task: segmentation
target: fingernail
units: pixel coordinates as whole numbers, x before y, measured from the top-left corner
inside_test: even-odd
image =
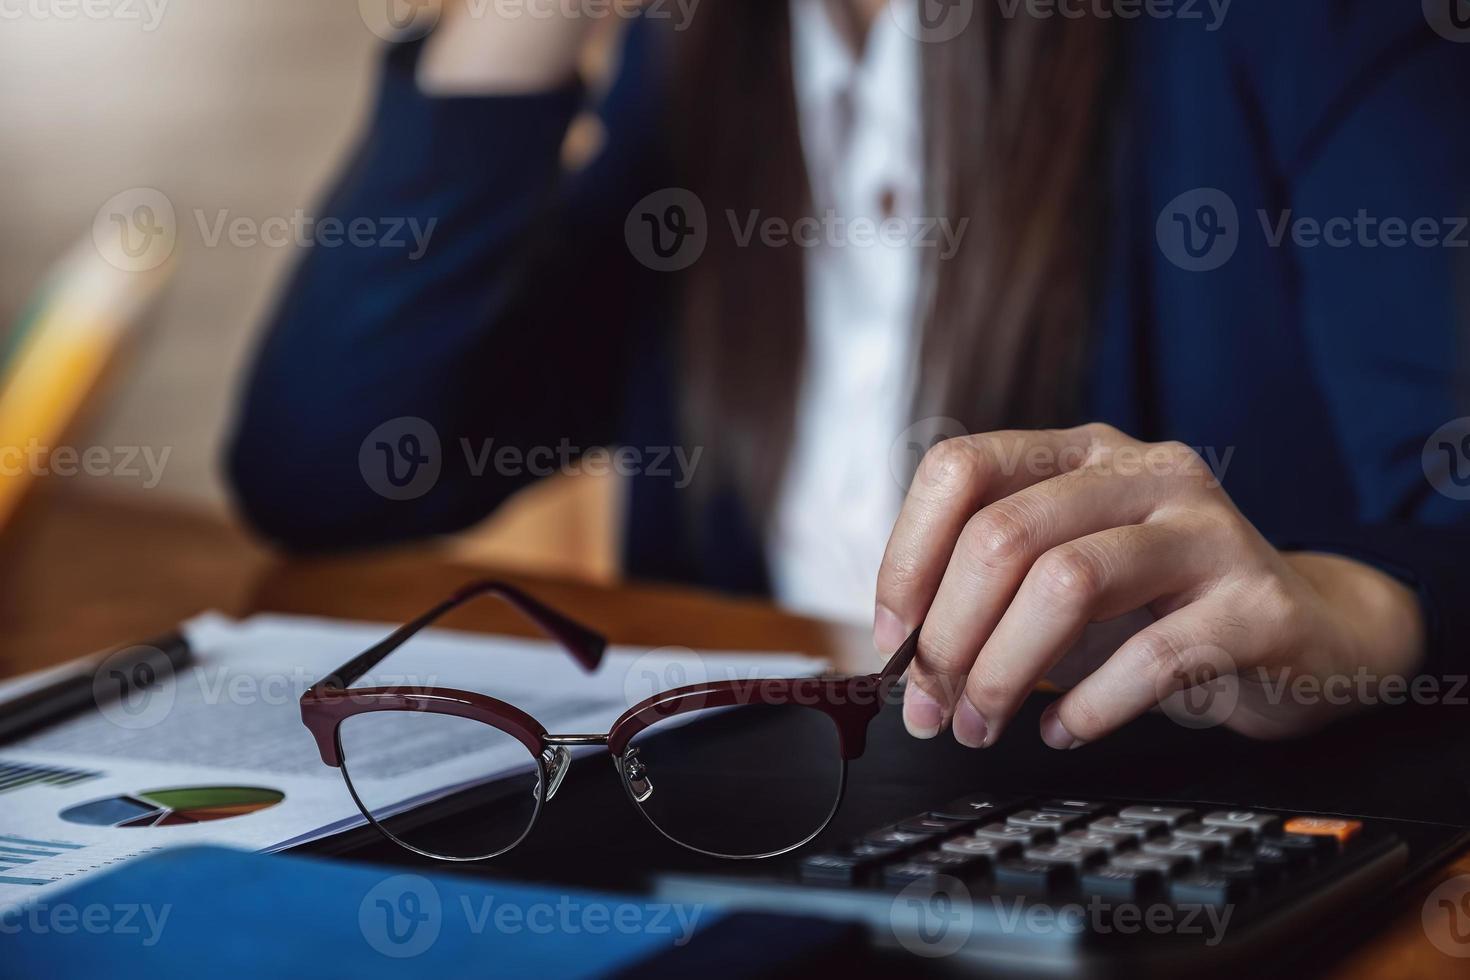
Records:
[[[967,697],[961,697],[952,724],[955,737],[961,744],[971,748],[984,748],[988,734],[988,726],[983,716],[970,702]]]
[[[903,715],[906,728],[912,736],[922,739],[930,739],[937,735],[943,722],[943,711],[938,702],[914,683],[909,683],[905,691]]]
[[[1040,731],[1043,741],[1051,748],[1061,750],[1073,749],[1084,743],[1073,736],[1060,721],[1059,714],[1054,708],[1050,708],[1043,714]]]
[[[881,603],[876,606],[873,635],[875,646],[880,654],[885,657],[891,656],[908,637],[909,632],[897,615],[887,607]]]

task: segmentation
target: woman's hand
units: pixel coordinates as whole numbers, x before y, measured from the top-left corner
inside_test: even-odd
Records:
[[[1285,668],[1290,678],[1340,676],[1372,679],[1412,673],[1421,656],[1424,628],[1417,598],[1397,580],[1358,562],[1328,555],[1277,552],[1241,514],[1198,453],[1178,443],[1144,444],[1104,425],[1067,430],[993,433],[948,440],[928,452],[917,472],[886,550],[878,582],[875,643],[887,653],[922,621],[921,641],[905,698],[904,719],[911,733],[927,739],[950,724],[958,741],[973,748],[993,745],[1035,684],[1050,673],[1081,678],[1042,718],[1041,735],[1052,748],[1072,748],[1100,738],[1179,691],[1223,673],[1238,675],[1239,697],[1224,724],[1253,737],[1283,737],[1317,728],[1342,707],[1292,703],[1291,686],[1278,686]],[[1157,618],[1103,656],[1081,661],[1073,649],[1087,628],[1142,608]],[[1302,485],[1282,485],[1281,493],[1312,492]]]

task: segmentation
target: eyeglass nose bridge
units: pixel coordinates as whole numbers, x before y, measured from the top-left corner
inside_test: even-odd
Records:
[[[543,799],[548,802],[554,797],[571,766],[572,757],[568,747],[586,745],[606,745],[609,739],[604,735],[553,735],[549,734],[542,737],[543,747],[542,758],[546,774],[546,791]]]
[[[639,749],[635,747],[627,750],[617,765],[628,791],[636,803],[642,804],[652,796],[654,787],[648,771],[648,766],[639,757]]]
[[[545,774],[546,786],[543,799],[548,802],[554,797],[570,768],[571,756],[568,750],[564,747],[548,747],[543,750],[541,757]],[[535,788],[540,791],[540,784]]]

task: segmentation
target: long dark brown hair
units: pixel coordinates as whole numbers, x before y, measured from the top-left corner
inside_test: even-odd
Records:
[[[1089,318],[1106,179],[1103,163],[1113,48],[1107,22],[1092,18],[1004,16],[998,0],[978,0],[969,26],[953,40],[922,44],[926,214],[968,225],[957,252],[946,260],[928,252],[915,322],[919,353],[914,420],[938,415],[959,420],[972,431],[1061,423],[1073,414]],[[796,221],[812,212],[794,94],[788,0],[705,0],[678,45],[673,113],[681,179],[705,204],[711,230],[706,253],[686,274],[681,340],[686,437],[709,448],[705,478],[730,483],[744,495],[758,520],[767,519],[792,435],[805,343],[802,249],[740,246],[725,221],[727,212]]]

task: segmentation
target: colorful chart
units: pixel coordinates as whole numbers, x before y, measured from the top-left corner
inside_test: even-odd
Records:
[[[200,823],[245,815],[272,807],[284,800],[284,794],[275,790],[256,787],[212,786],[143,791],[134,795],[110,797],[76,805],[61,811],[60,818],[73,823],[94,826],[125,827],[161,827]]]
[[[91,771],[29,764],[0,759],[0,794],[34,785],[69,786],[96,778],[102,773]]]

